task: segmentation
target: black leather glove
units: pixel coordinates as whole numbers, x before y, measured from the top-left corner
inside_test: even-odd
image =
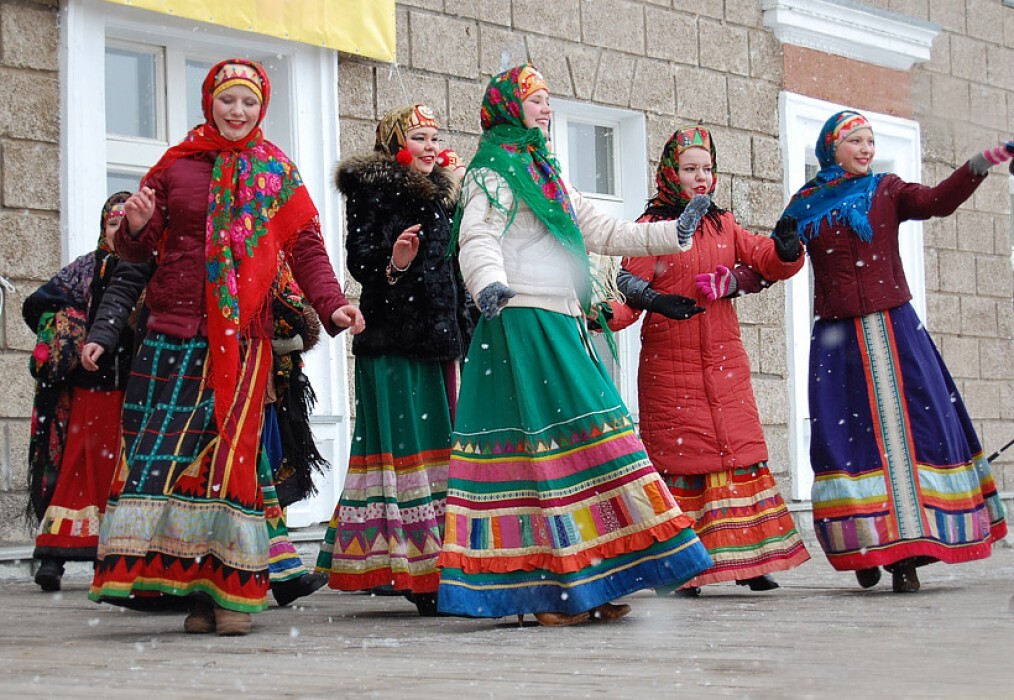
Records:
[[[652,312],[660,314],[674,320],[686,320],[697,314],[706,311],[703,307],[697,306],[694,300],[680,295],[672,294],[659,294],[648,303],[647,309]]]
[[[493,282],[479,292],[476,302],[477,306],[482,314],[487,320],[491,320],[497,316],[508,300],[516,295],[516,292],[500,282]]]
[[[800,242],[798,230],[798,222],[794,217],[784,216],[777,222],[772,235],[778,257],[784,262],[795,262],[802,253],[802,246]]]

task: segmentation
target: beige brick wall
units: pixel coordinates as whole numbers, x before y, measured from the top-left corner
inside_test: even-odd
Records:
[[[926,222],[928,327],[952,372],[988,455],[1014,437],[1014,314],[1011,254],[1010,178],[1003,168],[995,168],[986,181],[952,218]],[[998,140],[1010,139],[1014,128],[1014,10],[988,0],[913,1],[887,3],[893,11],[903,4],[914,15],[942,25],[943,29],[934,44],[930,61],[914,69],[913,116],[921,124],[924,150],[923,181],[935,183],[976,152]],[[998,486],[1008,492],[1014,490],[1014,448],[993,463]]]
[[[6,298],[0,325],[0,386],[4,387],[4,399],[0,404],[0,541],[23,541],[28,534],[24,525],[25,491],[30,412],[34,387],[27,369],[28,353],[34,345],[34,336],[25,326],[20,315],[22,300],[61,266],[58,212],[60,199],[59,160],[58,2],[7,2],[0,1],[0,144],[0,274],[14,282],[18,292]]]

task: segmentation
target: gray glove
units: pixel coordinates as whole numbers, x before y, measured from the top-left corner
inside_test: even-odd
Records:
[[[500,312],[510,298],[516,296],[516,292],[500,282],[493,282],[479,292],[476,302],[478,308],[486,320],[493,320]]]
[[[711,206],[711,199],[709,195],[695,195],[690,201],[678,219],[677,227],[679,244],[683,248],[688,248],[692,243],[693,236],[701,220]]]

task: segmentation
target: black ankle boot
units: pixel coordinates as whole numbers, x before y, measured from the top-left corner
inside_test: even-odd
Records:
[[[769,575],[763,575],[744,580],[737,580],[735,584],[743,586],[748,586],[751,591],[767,591],[779,588],[779,584]]]
[[[918,592],[920,588],[920,583],[914,565],[897,566],[892,571],[892,587],[894,592],[905,593],[911,593]]]
[[[859,585],[863,588],[870,588],[876,585],[881,580],[881,570],[877,567],[856,570],[855,573]]]
[[[327,573],[306,573],[300,577],[271,585],[272,593],[279,607],[283,607],[302,597],[308,596],[323,587],[330,579]]]
[[[409,599],[416,605],[419,615],[423,617],[430,617],[443,616],[438,610],[438,600],[436,592],[426,594],[410,594]]]
[[[34,581],[44,592],[56,592],[61,590],[62,576],[64,572],[64,565],[62,560],[50,558],[41,559],[41,565],[35,574]]]

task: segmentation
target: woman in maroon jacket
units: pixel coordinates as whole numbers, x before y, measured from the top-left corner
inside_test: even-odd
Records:
[[[989,557],[992,542],[1006,535],[1004,514],[987,460],[953,381],[924,326],[912,307],[898,248],[899,222],[952,214],[978,188],[990,166],[1010,159],[1014,141],[979,153],[934,188],[903,181],[895,175],[870,172],[876,148],[870,123],[857,112],[843,111],[829,117],[818,139],[816,153],[822,170],[792,198],[784,214],[796,218],[813,267],[815,320],[811,343],[809,393],[811,424],[810,462],[814,471],[813,516],[818,539],[834,569],[855,571],[860,585],[867,588],[879,582],[881,565],[892,573],[895,592],[914,592],[920,588],[915,567],[935,561],[954,563]]]
[[[775,280],[790,277],[803,265],[798,239],[791,230],[787,245],[779,238],[755,235],[738,225],[731,213],[718,208],[710,199],[716,184],[716,151],[710,131],[698,126],[677,130],[665,145],[656,174],[657,191],[639,221],[677,219],[693,200],[706,198],[707,211],[696,230],[692,250],[680,254],[625,259],[624,268],[651,286],[649,290],[631,295],[621,285],[631,307],[648,309],[641,333],[642,344],[638,380],[641,435],[649,456],[683,511],[695,518],[694,528],[715,564],[683,586],[685,594],[698,595],[702,585],[734,580],[756,592],[778,588],[770,573],[795,567],[810,558],[767,466],[768,453],[751,383],[749,359],[743,345],[736,311],[731,299],[707,299],[695,289],[694,275],[721,266],[749,265]],[[614,319],[609,326],[617,330],[637,317],[614,303]],[[699,314],[683,310],[696,303]],[[679,313],[668,310],[667,302],[674,302]]]
[[[265,139],[259,127],[271,97],[269,79],[259,64],[234,58],[214,66],[202,84],[205,122],[167,152],[142,180],[142,188],[125,203],[127,225],[117,234],[116,247],[126,261],[156,260],[156,271],[146,291],[147,331],[135,361],[124,407],[124,447],[100,535],[98,561],[90,598],[140,608],[168,607],[167,596],[185,597],[191,610],[183,628],[191,633],[247,634],[252,613],[267,607],[269,551],[261,484],[270,480],[270,467],[259,450],[266,389],[272,363],[271,293],[281,256],[287,258],[296,279],[331,336],[348,327],[353,334],[364,329],[363,315],[344,298],[324,247],[315,208],[297,170],[281,150]]]

